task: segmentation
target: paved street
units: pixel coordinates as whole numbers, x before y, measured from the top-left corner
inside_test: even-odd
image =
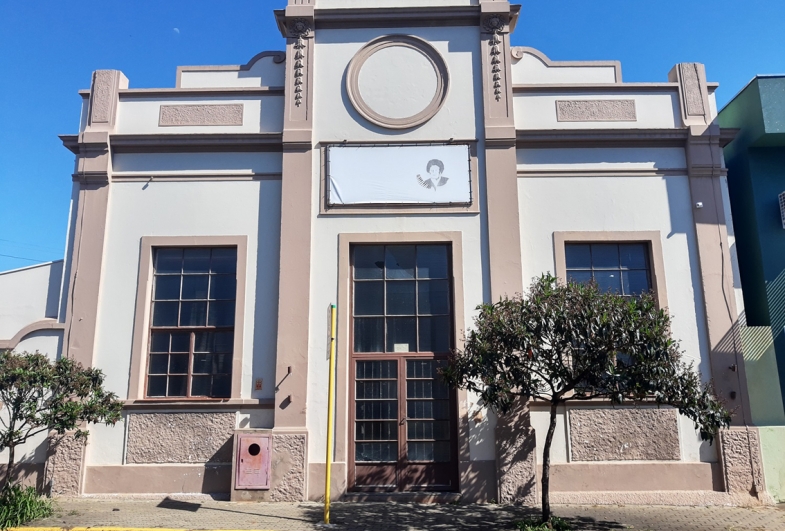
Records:
[[[258,504],[222,502],[204,498],[152,499],[82,499],[59,499],[55,516],[28,525],[46,527],[115,527],[197,529],[247,529],[285,531],[310,531],[320,529],[316,524],[321,521],[323,508],[318,503],[266,503]],[[626,529],[662,531],[785,531],[785,507],[739,508],[712,507],[610,506],[571,506],[555,506],[554,513],[571,521],[575,530],[604,531]],[[457,530],[484,531],[514,529],[514,522],[528,515],[536,515],[533,509],[492,505],[441,505],[374,503],[334,503],[333,520],[337,530],[354,531],[392,531]]]

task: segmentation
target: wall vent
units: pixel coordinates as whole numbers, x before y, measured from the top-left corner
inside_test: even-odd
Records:
[[[785,192],[784,192],[780,194],[779,195],[779,203],[781,218],[783,229],[785,229]]]

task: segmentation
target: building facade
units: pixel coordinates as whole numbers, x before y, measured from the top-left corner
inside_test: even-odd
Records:
[[[783,407],[785,384],[785,316],[780,302],[784,294],[785,260],[785,188],[782,177],[785,172],[785,76],[757,76],[718,114],[718,122],[722,127],[739,129],[737,136],[724,150],[728,171],[728,186],[735,230],[744,300],[744,312],[740,319],[746,326],[741,328],[749,384],[752,419],[759,428],[765,477],[769,493],[778,501],[785,501],[785,414]]]
[[[552,499],[556,502],[617,503],[766,503],[757,429],[753,425],[737,326],[739,296],[722,147],[733,135],[716,124],[715,88],[699,63],[679,63],[658,83],[623,83],[619,62],[553,62],[540,51],[509,44],[521,9],[505,0],[383,0],[370,7],[356,0],[293,0],[275,14],[286,51],[260,53],[243,66],[179,67],[175,89],[134,89],[120,71],[98,70],[83,97],[79,133],[61,137],[76,159],[66,261],[0,277],[0,289],[27,289],[40,303],[3,328],[5,347],[67,356],[106,372],[108,388],[125,400],[124,421],[114,427],[94,426],[86,447],[65,440],[49,449],[44,438],[28,445],[25,466],[29,476],[61,494],[230,493],[234,500],[318,500],[324,493],[330,305],[338,306],[336,404],[333,497],[535,502],[548,409],[533,402],[500,419],[472,394],[443,387],[435,373],[451,349],[458,348],[479,304],[523,292],[531,279],[549,271],[564,279],[595,279],[602,285],[629,295],[651,289],[673,316],[673,331],[690,359],[734,410],[734,423],[713,446],[700,441],[691,422],[670,408],[613,408],[601,401],[561,409],[552,454]],[[255,457],[247,479],[265,486],[250,490],[237,483]]]

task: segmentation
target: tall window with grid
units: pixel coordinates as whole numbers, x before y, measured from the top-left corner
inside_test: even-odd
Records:
[[[442,380],[439,371],[453,346],[453,314],[450,246],[443,244],[416,245],[363,245],[352,248],[353,348],[353,414],[354,466],[350,474],[355,490],[452,490],[457,487],[454,400],[454,395]]]
[[[149,357],[147,367],[146,397],[189,398],[230,398],[235,316],[237,251],[235,247],[193,248],[162,248],[154,249],[153,259],[154,269]]]
[[[566,243],[565,250],[567,280],[571,282],[582,283],[594,280],[601,289],[630,297],[638,295],[653,288],[648,244],[635,242],[633,243]]]

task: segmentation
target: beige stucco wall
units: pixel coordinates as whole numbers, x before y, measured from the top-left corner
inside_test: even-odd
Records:
[[[230,70],[220,67],[212,69],[201,65],[191,69],[186,68],[181,74],[180,81],[180,88],[244,87],[279,87],[284,85],[285,64],[276,62],[275,57],[271,55],[257,60],[247,69],[242,70],[238,68]]]
[[[516,94],[514,100],[516,129],[618,129],[641,128],[668,128],[681,127],[678,94],[675,88],[670,92],[642,90],[638,92],[626,91],[622,94],[614,94],[590,92],[583,93],[571,91],[560,92],[556,89],[552,89]],[[634,100],[637,118],[635,122],[623,121],[557,121],[556,100],[560,101],[581,100]]]
[[[606,64],[602,65],[596,65],[588,64],[578,65],[572,62],[567,65],[549,65],[543,57],[527,51],[521,54],[520,59],[514,58],[512,62],[512,80],[514,84],[608,84],[617,82],[616,69],[613,65]]]
[[[284,96],[275,94],[262,96],[254,95],[248,96],[238,95],[205,97],[207,96],[193,97],[174,95],[165,99],[140,97],[121,97],[118,107],[118,117],[117,134],[150,134],[154,133],[177,134],[204,133],[269,133],[282,132]],[[159,125],[161,104],[170,105],[243,105],[243,119],[241,125],[210,126],[194,125],[187,125],[175,127]]]
[[[127,396],[131,341],[140,257],[140,241],[142,236],[248,236],[247,296],[246,301],[242,397],[265,398],[272,397],[272,385],[267,385],[261,393],[251,391],[254,376],[264,378],[265,382],[272,382],[274,342],[277,316],[278,230],[280,215],[280,181],[203,182],[140,182],[116,183],[112,185],[103,275],[95,365],[107,373],[107,388],[122,396]]]
[[[63,261],[56,261],[0,273],[0,340],[7,340],[13,338],[23,327],[40,320],[47,318],[57,318],[63,269]]]
[[[686,361],[695,363],[705,379],[710,377],[701,287],[687,176],[647,176],[523,177],[518,178],[524,284],[528,285],[533,278],[547,271],[554,272],[553,231],[660,231],[669,309],[673,317],[673,335],[680,340]],[[679,420],[680,457],[687,462],[717,461],[717,448],[701,442],[690,421],[682,416]],[[634,150],[625,150],[630,161],[649,159],[656,165],[669,166],[679,161],[677,154],[669,151],[660,152],[648,150],[636,154]],[[539,433],[547,426],[547,410],[534,408],[532,412],[532,424]],[[577,170],[592,169],[591,158],[573,156],[571,167]],[[553,450],[555,462],[565,462],[568,458],[565,446],[556,443]],[[566,441],[565,427],[560,428],[557,437]],[[624,166],[618,154],[611,162]],[[519,171],[528,167],[520,164],[519,156]],[[566,426],[562,419],[559,426]],[[541,456],[541,444],[537,446]]]

